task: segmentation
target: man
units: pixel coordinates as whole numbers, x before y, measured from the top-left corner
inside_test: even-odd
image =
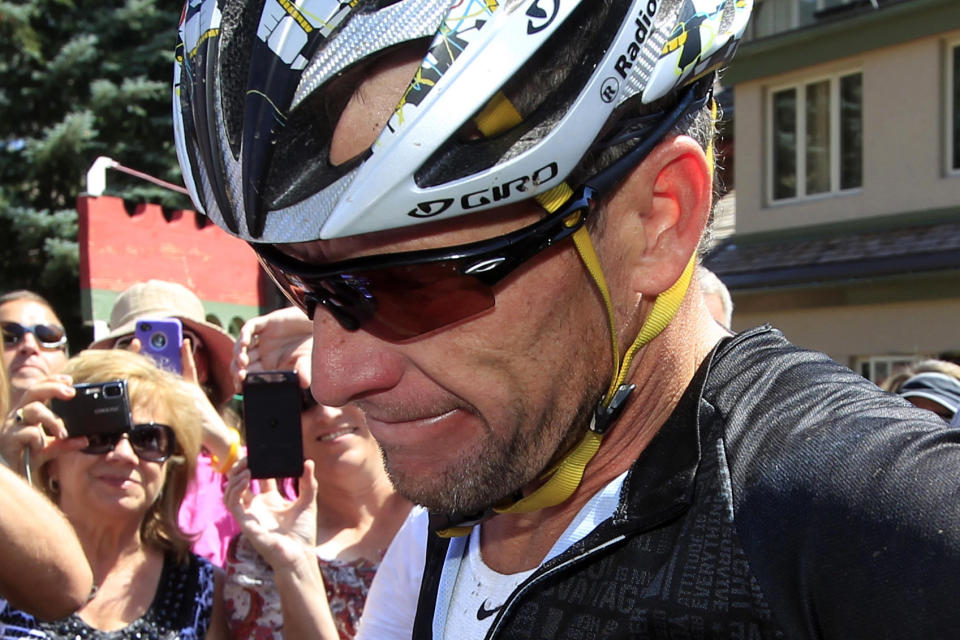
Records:
[[[39,381],[57,373],[65,366],[67,359],[67,337],[62,323],[48,301],[38,294],[25,290],[15,290],[0,296],[0,324],[3,334],[3,359],[10,387],[10,403],[13,408],[19,407],[27,390]]]
[[[709,315],[692,270],[711,206],[712,154],[709,142],[711,71],[731,56],[752,7],[749,0],[605,2],[572,2],[315,4],[285,15],[268,2],[261,16],[241,1],[189,5],[181,29],[175,119],[181,163],[198,205],[222,227],[253,243],[269,273],[314,322],[313,393],[322,404],[362,406],[398,491],[431,509],[438,536],[430,536],[414,631],[415,638],[734,637],[949,637],[957,626],[952,591],[928,586],[955,583],[960,556],[954,484],[943,478],[960,460],[956,435],[821,355],[798,350],[768,327],[731,337]],[[923,455],[904,456],[908,441],[924,449]],[[249,73],[235,73],[237,60],[249,60]],[[697,24],[701,38],[684,37]]]

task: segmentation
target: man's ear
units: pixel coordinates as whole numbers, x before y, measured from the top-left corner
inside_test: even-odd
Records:
[[[653,296],[663,292],[677,281],[699,244],[712,205],[712,176],[704,151],[696,141],[687,136],[677,136],[661,143],[650,154],[625,180],[607,206],[608,223],[604,231],[605,240],[619,245],[612,254],[627,262],[619,268],[626,268],[632,290],[645,296]]]

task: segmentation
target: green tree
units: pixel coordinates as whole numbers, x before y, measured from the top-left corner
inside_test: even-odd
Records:
[[[181,180],[172,137],[170,93],[174,49],[179,10],[175,3],[150,0],[0,0],[0,251],[0,290],[31,288],[50,298],[61,316],[75,344],[84,344],[90,338],[82,327],[79,294],[76,197],[83,191],[86,171],[98,156],[107,155],[120,163],[180,185]],[[190,208],[188,198],[114,171],[108,175],[107,192],[129,200],[157,202],[172,208]]]

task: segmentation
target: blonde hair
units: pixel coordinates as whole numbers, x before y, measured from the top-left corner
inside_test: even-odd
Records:
[[[145,514],[140,528],[141,540],[145,545],[173,553],[181,560],[186,559],[191,543],[190,537],[178,525],[178,513],[189,483],[195,475],[197,457],[201,447],[202,421],[192,398],[184,388],[182,379],[157,367],[148,357],[125,350],[85,350],[71,358],[62,373],[71,375],[75,384],[126,379],[131,408],[146,405],[160,407],[166,412],[168,426],[173,430],[176,440],[174,455],[166,461],[167,468],[160,496]],[[51,493],[45,475],[40,484]]]

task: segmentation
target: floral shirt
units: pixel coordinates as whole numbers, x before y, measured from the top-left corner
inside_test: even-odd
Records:
[[[238,536],[231,541],[226,558],[226,581],[224,587],[224,599],[231,637],[255,640],[283,640],[283,619],[280,598],[274,586],[272,569],[243,536]],[[355,636],[369,588],[379,565],[364,559],[348,562],[318,558],[319,567],[324,581],[327,598],[341,640],[351,640]]]

